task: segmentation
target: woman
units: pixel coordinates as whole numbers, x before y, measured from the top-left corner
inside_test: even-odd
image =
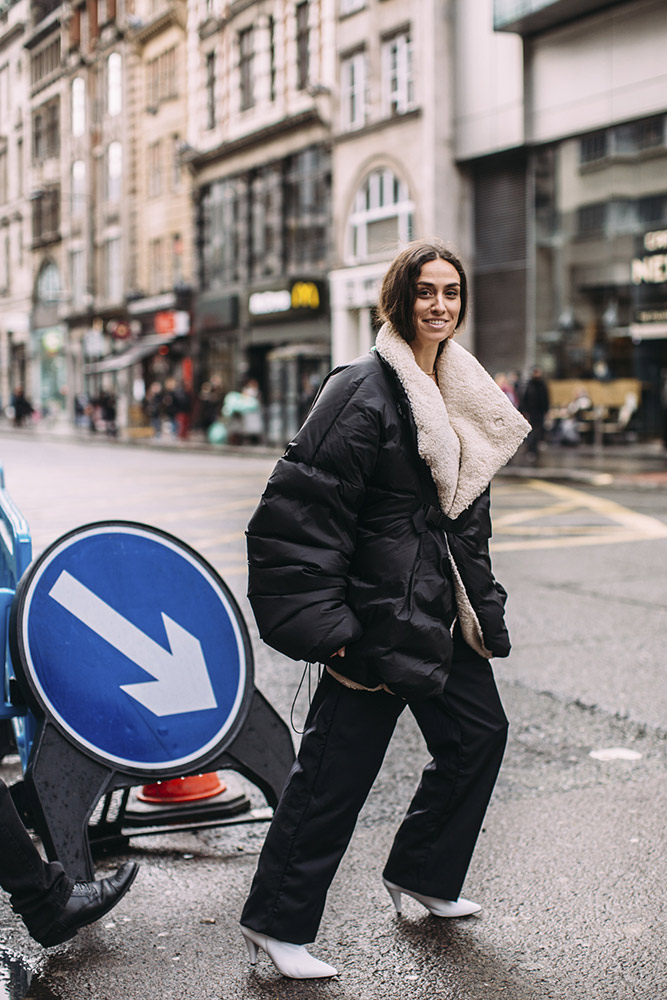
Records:
[[[436,916],[464,916],[480,909],[459,895],[503,755],[507,724],[487,659],[510,653],[503,612],[506,594],[493,577],[488,551],[490,478],[511,458],[530,427],[476,360],[451,339],[467,314],[467,279],[459,258],[439,240],[409,244],[389,267],[380,292],[379,309],[383,322],[374,351],[330,374],[300,432],[276,466],[248,528],[249,596],[263,640],[288,656],[326,665],[309,711],[301,747],[269,829],[241,922],[252,962],[262,948],[282,974],[295,978],[331,977],[337,970],[311,956],[304,946],[315,938],[329,886],[377,773],[398,718],[407,703],[433,756],[399,830],[384,870],[384,883],[400,914],[402,893],[412,896]]]

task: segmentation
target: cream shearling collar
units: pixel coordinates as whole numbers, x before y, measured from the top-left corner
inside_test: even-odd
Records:
[[[530,429],[530,425],[515,408],[504,393],[472,354],[450,338],[446,343],[436,363],[438,385],[419,367],[410,345],[386,322],[377,335],[376,346],[380,355],[395,371],[407,395],[416,425],[418,452],[430,468],[437,489],[441,508],[448,517],[455,518],[483,492],[493,477],[514,454]]]

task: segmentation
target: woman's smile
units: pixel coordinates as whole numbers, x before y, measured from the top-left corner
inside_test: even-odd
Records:
[[[419,364],[427,371],[431,371],[435,360],[435,353],[439,344],[454,335],[461,308],[460,276],[457,270],[450,262],[438,258],[424,263],[417,279],[416,295],[413,308],[413,317],[415,337],[410,343]]]

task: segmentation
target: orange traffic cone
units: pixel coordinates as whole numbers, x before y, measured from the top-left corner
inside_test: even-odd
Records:
[[[155,804],[168,804],[188,803],[211,798],[223,793],[227,786],[221,781],[216,771],[203,774],[166,780],[144,785],[141,792],[137,794],[137,798],[143,802]]]

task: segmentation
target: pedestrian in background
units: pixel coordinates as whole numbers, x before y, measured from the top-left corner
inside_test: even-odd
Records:
[[[19,385],[14,391],[11,401],[11,405],[13,412],[13,422],[15,427],[22,427],[26,418],[31,417],[34,411],[33,406],[25,395],[23,387]]]
[[[328,890],[401,713],[407,704],[416,719],[432,757],[396,837],[384,870],[384,883],[400,914],[402,894],[411,896],[437,917],[459,917],[481,908],[459,896],[505,748],[507,724],[488,659],[509,654],[510,644],[504,621],[505,590],[494,580],[489,557],[491,478],[512,456],[530,427],[472,355],[452,340],[467,315],[467,277],[458,256],[438,239],[409,244],[392,263],[382,285],[378,310],[384,322],[372,352],[329,375],[304,425],[277,464],[248,527],[249,596],[263,641],[292,658],[325,665],[307,717],[301,746],[267,835],[240,922],[252,962],[261,947],[282,974],[298,979],[335,976],[335,968],[311,956],[304,946],[315,939]]]
[[[550,407],[549,391],[540,368],[536,365],[532,370],[531,376],[524,388],[520,402],[520,409],[531,425],[531,430],[527,440],[527,453],[531,461],[536,461],[540,444],[544,436],[544,421]]]
[[[44,862],[21,820],[6,784],[0,779],[0,887],[11,895],[12,907],[22,918],[31,936],[46,948],[59,944],[73,937],[80,928],[98,919],[111,910],[127,892],[135,878],[138,868],[135,862],[124,863],[113,876],[94,882],[75,882],[69,878],[59,862]]]

